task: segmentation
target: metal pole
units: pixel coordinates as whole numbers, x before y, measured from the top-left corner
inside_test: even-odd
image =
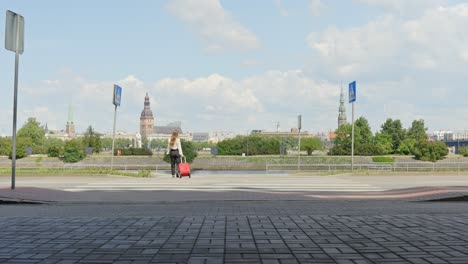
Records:
[[[246,156],[248,156],[249,150],[249,138],[248,129],[247,132],[247,145]]]
[[[15,65],[14,88],[14,99],[13,114],[13,118],[12,149],[12,175],[11,190],[15,189],[16,167],[16,138],[17,116],[17,104],[18,82],[19,60],[19,27],[20,29],[19,22],[19,16],[17,15],[15,20],[16,26],[16,38],[15,61]]]
[[[298,171],[300,168],[300,158],[301,144],[301,140],[300,127],[299,129],[299,133],[298,140],[299,138],[299,142],[298,146],[299,144],[298,155]]]
[[[354,171],[354,113],[355,109],[354,107],[355,103],[353,101],[352,106],[352,138],[351,155],[351,170]]]
[[[117,109],[117,105],[115,105],[114,118],[113,135],[112,145],[111,162],[111,170],[113,170],[113,166],[114,150],[115,137],[116,127],[116,117]]]
[[[280,150],[279,148],[280,154],[279,156],[281,157],[281,154],[282,142],[281,138],[279,138],[280,146]],[[277,136],[280,137],[279,132],[279,120],[277,123]]]

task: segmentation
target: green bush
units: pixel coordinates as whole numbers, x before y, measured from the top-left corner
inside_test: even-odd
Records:
[[[374,162],[387,163],[392,163],[396,160],[392,157],[385,157],[379,156],[381,157],[372,157],[372,161]]]
[[[465,156],[463,157],[468,157],[468,147],[460,147],[459,152],[459,154]]]
[[[63,153],[64,151],[62,147],[58,145],[53,145],[49,147],[47,151],[48,157],[60,157]]]
[[[86,156],[82,143],[79,139],[74,139],[70,140],[65,143],[64,152],[64,161],[68,163],[73,163],[78,162],[84,159]]]
[[[37,157],[35,161],[36,163],[40,163],[41,162],[43,158],[41,157]]]
[[[438,160],[442,160],[448,153],[448,149],[444,142],[436,141],[438,142],[432,142],[425,140],[421,140],[415,145],[414,150],[414,154],[416,158],[417,159],[423,161],[430,161],[434,162]]]
[[[258,135],[251,135],[249,136],[238,136],[234,138],[225,140],[218,143],[218,151],[219,155],[240,155],[245,152],[248,155],[267,155],[280,154],[280,139],[275,137],[266,136]]]

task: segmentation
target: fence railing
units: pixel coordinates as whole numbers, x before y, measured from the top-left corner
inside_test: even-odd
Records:
[[[392,163],[354,163],[354,171],[369,172],[375,171],[390,172],[434,172],[438,171],[457,172],[468,171],[468,162],[438,162],[434,163],[430,162],[396,162]],[[286,172],[293,171],[325,173],[351,172],[351,163],[309,163],[305,164],[289,163],[267,163],[264,168],[262,164],[254,170],[261,170],[265,169],[266,173],[282,171]],[[67,171],[86,169],[101,169],[106,170],[111,168],[111,165],[107,163],[60,163],[40,164],[32,162],[30,163],[17,163],[17,169],[57,169]],[[113,170],[130,171],[144,170],[161,171],[170,170],[170,164],[138,164],[127,163],[123,164],[113,164]],[[232,166],[225,166],[227,170],[250,170],[250,167],[244,167],[245,164],[236,164]],[[7,164],[1,164],[3,169],[12,168]],[[223,165],[223,162],[220,160],[218,165]],[[209,169],[202,165],[201,169]]]
[[[423,162],[396,162],[394,163],[376,163],[354,164],[354,171],[369,172],[373,171],[396,172],[455,172],[468,171],[468,162],[439,162],[435,163]],[[299,164],[267,164],[266,169],[267,173],[277,171],[294,171],[309,172],[326,173],[349,172],[352,170],[351,164],[332,164],[328,163],[318,164]]]
[[[37,169],[53,169],[62,170],[66,171],[91,169],[94,170],[111,170],[111,164],[79,164],[65,163],[61,164],[57,163],[49,164],[25,163],[22,163],[17,165],[18,169],[32,170]],[[155,171],[162,170],[170,170],[170,164],[113,164],[113,170],[127,171],[144,170],[151,170]],[[3,167],[7,169],[11,167],[9,167]]]

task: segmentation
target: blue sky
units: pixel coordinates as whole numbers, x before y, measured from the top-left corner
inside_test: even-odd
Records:
[[[388,118],[401,119],[406,127],[412,120],[422,118],[430,130],[448,129],[457,130],[465,129],[468,107],[465,100],[468,90],[463,88],[467,82],[468,62],[468,4],[463,1],[423,0],[357,0],[341,1],[299,0],[295,1],[275,0],[243,1],[209,0],[135,1],[51,1],[2,0],[0,4],[0,21],[5,21],[5,10],[21,13],[26,21],[25,52],[20,58],[19,125],[23,124],[27,118],[33,116],[53,129],[64,129],[67,117],[68,104],[72,102],[77,130],[84,131],[89,124],[101,132],[110,132],[112,128],[113,107],[110,102],[112,97],[112,84],[117,83],[123,87],[122,106],[119,110],[117,129],[136,133],[145,93],[149,92],[157,126],[180,120],[185,131],[193,132],[212,131],[233,131],[239,133],[254,129],[275,130],[277,121],[284,132],[295,126],[296,116],[302,114],[304,128],[313,133],[336,129],[340,82],[358,81],[357,115],[368,118],[374,132]],[[0,135],[11,135],[14,53],[0,49]],[[4,26],[0,26],[0,36],[4,37]]]

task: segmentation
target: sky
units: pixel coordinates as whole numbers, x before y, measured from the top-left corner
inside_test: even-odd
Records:
[[[51,0],[1,0],[0,5],[0,35],[3,39],[6,9],[21,14],[25,19],[25,46],[19,62],[18,127],[22,126],[30,116],[52,129],[65,129],[70,103],[77,132],[84,132],[89,125],[100,133],[111,133],[113,126],[114,107],[111,102],[114,83],[123,87],[122,104],[117,111],[117,130],[135,133],[139,131],[139,119],[145,95],[148,91],[156,126],[165,125],[174,121],[181,121],[184,132],[230,131],[242,134],[254,129],[273,131],[287,131],[296,126],[298,114],[302,114],[302,129],[314,133],[333,130],[337,127],[340,87],[346,89],[351,80],[357,82],[356,118],[362,116],[368,119],[373,131],[378,131],[387,118],[400,119],[406,128],[416,119],[423,119],[429,131],[442,130],[463,130],[468,128],[468,90],[464,87],[468,82],[468,2],[451,0],[257,0],[174,0],[170,1],[134,0],[87,0],[73,1]],[[0,53],[0,136],[12,135],[13,104],[14,53],[3,48]],[[351,121],[351,105],[346,103],[348,121]]]

